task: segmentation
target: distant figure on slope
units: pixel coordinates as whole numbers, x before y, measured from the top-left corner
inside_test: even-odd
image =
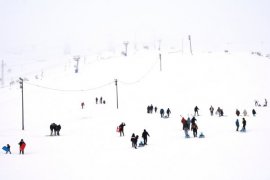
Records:
[[[189,116],[187,119],[187,122],[188,130],[190,130],[191,121]]]
[[[155,106],[154,110],[156,114],[158,108]]]
[[[151,137],[150,136],[149,134],[144,128],[143,134],[142,132],[142,137],[144,141],[144,145],[147,145],[147,136]]]
[[[181,120],[181,121],[183,129],[183,131],[186,124],[187,126],[187,122],[185,118],[183,116]]]
[[[245,118],[243,118],[242,123],[242,127],[241,132],[246,132],[246,122]]]
[[[164,116],[164,109],[160,109],[160,114],[162,119]]]
[[[198,117],[199,115],[198,110],[200,109],[196,106],[195,105],[194,112],[194,116],[196,116],[196,113]]]
[[[193,116],[191,120],[191,123],[194,124],[196,120],[197,122],[197,119]]]
[[[192,123],[191,129],[193,132],[193,136],[196,137],[197,137],[197,131],[198,127],[196,123]]]
[[[235,123],[237,128],[236,131],[240,130],[239,129],[239,120],[237,119]]]
[[[26,144],[22,138],[20,142],[19,141],[19,146],[20,154],[24,154],[24,151]]]
[[[255,117],[256,116],[256,112],[254,108],[252,111],[253,116]]]
[[[183,129],[185,133],[185,138],[190,138],[189,133],[188,135],[189,128],[186,120],[183,125]]]
[[[11,148],[9,144],[8,144],[2,148],[6,153],[6,154],[10,153],[11,155],[11,149],[10,151]]]
[[[255,100],[255,106],[258,106],[259,105],[258,100]]]
[[[247,111],[248,110],[244,109],[243,114],[245,116],[247,116]]]
[[[126,124],[122,122],[119,126],[119,131],[121,137],[123,135],[124,137],[124,127]]]
[[[170,109],[168,108],[166,112],[167,114],[168,119],[171,113]]]
[[[214,110],[213,106],[211,104],[211,107],[209,108],[211,116],[213,116]]]
[[[133,133],[131,137],[132,147],[135,148],[134,141],[135,143],[135,134]]]
[[[61,125],[60,124],[55,127],[56,135],[60,136]]]
[[[98,98],[96,96],[96,104],[98,104]]]
[[[262,106],[267,107],[267,99],[265,99],[265,104]]]
[[[81,108],[83,109],[85,105],[85,103],[83,102],[81,102]]]
[[[236,110],[236,115],[239,116],[240,115],[240,111],[237,109]]]
[[[54,135],[56,135],[56,126],[58,126],[54,123],[53,122],[50,126],[51,134],[52,137],[54,131]]]
[[[100,104],[102,104],[103,100],[102,96],[101,98],[100,96]]]

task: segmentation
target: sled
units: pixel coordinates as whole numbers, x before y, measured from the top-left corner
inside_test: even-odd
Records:
[[[20,150],[22,150],[22,152],[25,148],[26,144],[25,143],[20,146]]]
[[[9,150],[7,146],[2,147],[3,150],[7,153]]]

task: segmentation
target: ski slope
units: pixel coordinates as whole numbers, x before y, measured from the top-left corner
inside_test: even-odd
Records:
[[[269,127],[269,107],[255,107],[254,102],[256,98],[262,105],[265,98],[269,100],[270,85],[269,81],[270,73],[270,63],[269,59],[245,53],[220,53],[185,55],[177,53],[162,53],[162,61],[159,60],[158,52],[146,51],[126,57],[116,57],[108,59],[98,60],[91,57],[79,64],[79,73],[74,73],[74,66],[64,64],[44,70],[44,75],[42,79],[29,78],[24,84],[24,112],[25,130],[22,131],[21,91],[18,83],[13,86],[0,89],[0,145],[10,144],[12,155],[0,152],[0,179],[55,180],[63,179],[68,180],[88,179],[95,180],[121,179],[138,180],[150,179],[161,180],[197,179],[214,180],[266,180],[270,179],[269,164],[270,160]],[[197,119],[198,133],[203,132],[207,138],[193,138],[192,133],[190,139],[184,138],[180,115],[192,118],[193,110],[196,105],[200,108]],[[132,133],[141,136],[144,128],[150,133],[147,147],[135,149],[131,147],[130,137]],[[236,109],[240,109],[241,115],[239,119],[241,125],[244,109],[248,110],[247,123],[247,133],[235,132]],[[159,113],[147,114],[147,106],[151,105],[166,109],[170,108],[172,113],[169,119],[160,118]],[[50,136],[49,125],[54,122],[62,125],[61,136]],[[216,109],[220,106],[224,111],[224,117],[210,116],[209,109],[211,105]],[[122,122],[126,122],[125,137],[120,137],[115,128]],[[19,149],[18,144],[21,138],[27,143],[24,155],[19,155]],[[106,99],[106,104],[95,104],[95,97]],[[117,80],[118,96],[118,110],[117,105],[115,80]],[[254,107],[257,112],[257,116],[253,118],[251,111]],[[86,104],[83,110],[80,105],[81,101]]]

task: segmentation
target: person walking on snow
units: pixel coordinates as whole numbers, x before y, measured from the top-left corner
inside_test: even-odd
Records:
[[[246,130],[246,122],[245,118],[243,118],[242,123],[243,126],[241,130],[243,132],[247,131]]]
[[[124,127],[126,124],[122,122],[119,126],[119,131],[121,137],[123,135],[124,137]]]
[[[213,106],[211,104],[210,110],[209,108],[211,116],[213,116],[214,110]]]
[[[162,119],[164,116],[164,109],[160,109],[160,114]]]
[[[199,116],[198,112],[199,108],[196,106],[195,106],[194,111],[194,115],[195,117],[197,113],[197,116]]]
[[[9,144],[7,144],[6,148],[7,146],[6,154],[10,153],[11,155],[11,149],[10,151],[11,148]]]
[[[192,123],[191,129],[193,132],[194,137],[197,137],[197,131],[198,127],[196,123]]]
[[[171,113],[170,109],[168,108],[166,112],[167,114],[168,119],[169,117],[169,116]]]
[[[21,141],[17,144],[19,144],[20,154],[24,154],[24,151],[26,144],[22,138]]]
[[[237,128],[236,131],[240,130],[239,129],[239,120],[237,119],[235,123]]]
[[[147,136],[151,137],[150,136],[149,134],[144,128],[143,134],[142,132],[142,137],[144,141],[144,145],[147,145]]]
[[[255,109],[253,109],[252,112],[252,113],[255,118],[256,113]]]
[[[83,109],[85,105],[85,103],[83,102],[81,102],[81,108]]]

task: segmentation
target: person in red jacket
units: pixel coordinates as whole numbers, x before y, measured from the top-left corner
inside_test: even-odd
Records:
[[[19,143],[20,154],[24,154],[24,151],[26,144],[22,138],[21,141]]]

